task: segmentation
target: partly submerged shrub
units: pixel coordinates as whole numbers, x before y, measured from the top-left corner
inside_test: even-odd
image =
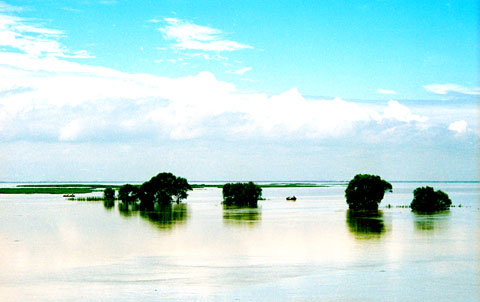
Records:
[[[223,203],[228,206],[251,207],[257,207],[258,200],[262,198],[262,188],[252,182],[246,183],[228,183],[224,185],[222,189],[223,197]]]
[[[357,174],[349,183],[345,191],[346,202],[351,210],[377,210],[379,204],[383,198],[386,191],[392,191],[392,185],[388,182],[375,175],[363,174]]]
[[[433,212],[437,211],[448,210],[452,203],[448,195],[440,190],[435,191],[432,187],[427,186],[425,187],[420,187],[415,189],[413,193],[414,197],[410,205],[413,211],[420,212]]]

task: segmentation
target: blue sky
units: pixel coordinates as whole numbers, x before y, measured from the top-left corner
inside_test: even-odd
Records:
[[[347,180],[357,173],[375,173],[392,180],[478,180],[478,97],[480,93],[478,74],[478,1],[329,1],[119,1],[0,1],[0,155],[5,160],[0,170],[0,180],[144,180],[161,171],[168,171],[195,180]]]

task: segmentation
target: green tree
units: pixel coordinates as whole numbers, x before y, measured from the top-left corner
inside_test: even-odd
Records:
[[[139,190],[138,186],[136,186],[129,184],[125,184],[119,188],[118,198],[124,203],[128,203],[127,204],[136,202],[139,197]]]
[[[115,203],[115,193],[114,189],[108,187],[104,189],[104,204],[105,208],[110,209],[114,207]]]
[[[188,197],[188,191],[192,189],[185,178],[177,177],[171,173],[162,172],[153,177],[148,181],[142,184],[139,189],[139,197],[141,202],[140,205],[142,209],[147,209],[152,210],[156,207],[164,207],[171,204],[173,202],[180,203],[184,199]]]
[[[388,182],[375,175],[363,174],[358,174],[350,181],[345,191],[346,202],[351,210],[378,210],[378,205],[383,198],[386,191],[392,191],[392,185]]]
[[[420,212],[433,212],[438,211],[447,210],[451,207],[452,202],[447,194],[440,190],[435,191],[432,187],[427,186],[425,187],[420,187],[415,189],[413,193],[414,197],[410,205],[413,211]]]
[[[262,194],[262,188],[252,182],[246,183],[228,183],[223,186],[222,190],[224,202],[223,203],[228,206],[253,207],[257,207],[257,201],[261,198]]]
[[[114,189],[113,189],[109,187],[108,187],[104,189],[104,200],[106,200],[110,201],[115,200],[115,193]]]

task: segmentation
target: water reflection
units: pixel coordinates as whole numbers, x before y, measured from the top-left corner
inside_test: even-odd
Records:
[[[258,207],[252,208],[245,208],[230,206],[223,206],[223,220],[224,224],[229,225],[249,225],[251,226],[256,225],[260,222],[261,218],[261,212]]]
[[[347,210],[346,215],[346,219],[347,225],[351,233],[355,235],[356,238],[367,239],[380,238],[383,233],[385,233],[385,226],[383,216],[383,212],[379,210],[377,211],[359,211]]]
[[[115,200],[113,200],[105,199],[104,201],[104,205],[105,209],[110,210],[114,208],[115,204]]]
[[[447,229],[448,222],[450,215],[450,211],[440,211],[442,212],[437,212],[430,214],[412,212],[414,217],[414,224],[415,230],[420,232]]]
[[[144,218],[157,227],[161,229],[170,229],[176,225],[185,223],[188,217],[188,208],[187,204],[182,203],[178,204],[170,205],[151,211],[140,210],[140,206],[135,203],[127,203],[119,202],[118,205],[119,212],[122,216],[127,217],[131,217],[138,216]]]
[[[140,211],[140,216],[146,219],[159,228],[164,229],[168,229],[173,227],[174,225],[183,224],[185,223],[188,217],[188,208],[186,204],[181,203],[165,207],[159,210],[151,211]]]

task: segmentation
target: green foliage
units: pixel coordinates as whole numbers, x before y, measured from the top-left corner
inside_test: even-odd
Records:
[[[0,188],[0,194],[64,194],[62,195],[69,194],[86,194],[94,192],[95,190],[90,188],[84,187],[80,188],[58,187],[16,187],[14,188]]]
[[[138,186],[130,185],[132,184],[125,184],[119,188],[119,192],[118,197],[123,203],[127,203],[127,204],[136,202],[139,198],[139,190]]]
[[[432,187],[427,186],[425,187],[420,187],[415,189],[413,193],[414,197],[410,205],[413,211],[420,212],[433,212],[437,211],[448,210],[452,203],[448,195],[440,190],[435,191]]]
[[[114,200],[115,200],[115,193],[114,189],[113,189],[109,187],[108,187],[104,189],[104,199],[109,201]]]
[[[257,203],[260,198],[261,200],[262,192],[262,188],[252,182],[246,183],[228,183],[224,185],[222,190],[224,202],[223,203],[228,206],[251,207],[257,207]]]
[[[29,184],[19,185],[13,188],[0,188],[0,194],[60,194],[64,195],[77,194],[86,194],[101,191],[107,187],[115,188],[119,186],[114,185],[94,184]]]
[[[155,207],[164,207],[169,205],[173,202],[180,203],[182,199],[184,199],[188,197],[187,191],[192,190],[186,179],[181,177],[177,177],[171,173],[160,173],[141,185],[139,189],[139,197],[141,202],[140,205],[142,209],[155,209]]]
[[[81,201],[90,202],[105,201],[105,199],[104,197],[94,196],[89,196],[87,197],[76,197],[78,198],[73,197],[67,198],[67,200],[72,201]]]
[[[388,182],[375,175],[363,174],[358,174],[350,181],[345,191],[346,202],[352,210],[378,210],[378,205],[384,197],[384,192],[392,190],[392,185]]]
[[[320,187],[329,187],[333,185],[344,185],[341,183],[324,184],[308,183],[261,183],[263,184],[258,184],[260,187],[265,188],[297,188],[297,187],[301,188]],[[224,184],[194,184],[193,183],[192,188],[196,189],[201,188],[223,188]]]

